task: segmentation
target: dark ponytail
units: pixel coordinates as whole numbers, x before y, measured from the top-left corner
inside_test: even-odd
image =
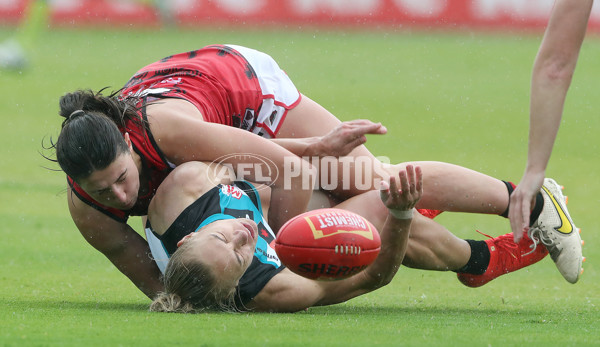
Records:
[[[138,110],[134,103],[136,99],[118,99],[118,90],[105,97],[102,93],[106,88],[105,88],[96,93],[91,90],[78,90],[74,92],[66,94],[60,98],[59,103],[60,109],[59,114],[66,119],[63,123],[63,127],[73,113],[78,110],[82,110],[86,112],[97,112],[105,115],[114,122],[118,127],[125,127],[125,121],[129,119],[134,120],[139,120],[137,113]]]

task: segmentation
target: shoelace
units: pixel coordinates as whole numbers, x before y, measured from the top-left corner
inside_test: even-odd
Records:
[[[504,238],[494,238],[491,236],[481,232],[478,230],[475,231],[493,240],[495,246],[501,248],[505,249],[513,258],[518,259],[516,255],[515,254],[519,247],[516,243],[512,242],[511,241]]]
[[[545,236],[542,232],[541,223],[539,223],[538,226],[530,228],[527,233],[529,237],[533,243],[530,247],[531,251],[523,255],[524,256],[528,255],[532,253],[536,250],[538,244],[541,243],[547,247],[550,247],[554,245],[554,242],[552,238],[548,236]]]

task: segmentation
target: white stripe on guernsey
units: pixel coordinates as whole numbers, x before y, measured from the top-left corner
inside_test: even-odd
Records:
[[[161,272],[164,274],[167,265],[169,260],[169,256],[161,240],[156,237],[149,228],[145,228],[146,239],[147,239],[153,257]]]
[[[291,80],[283,70],[278,65],[272,57],[265,53],[252,49],[236,45],[228,45],[225,46],[232,48],[240,53],[250,64],[256,73],[263,95],[274,95],[277,102],[282,103],[287,107],[295,103],[299,97],[299,92]]]

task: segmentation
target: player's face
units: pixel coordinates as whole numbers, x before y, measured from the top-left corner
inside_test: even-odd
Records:
[[[196,232],[189,234],[178,243],[178,247],[187,242],[192,243],[189,252],[189,256],[195,257],[211,268],[213,272],[222,284],[226,286],[237,286],[239,280],[252,262],[258,235],[258,228],[255,222],[251,220],[243,218],[236,219],[220,220],[209,224]]]
[[[127,210],[133,208],[136,203],[140,186],[139,173],[132,156],[128,151],[118,156],[109,166],[104,169],[95,171],[88,177],[78,182],[83,190],[87,192],[92,198],[104,205],[123,210]]]

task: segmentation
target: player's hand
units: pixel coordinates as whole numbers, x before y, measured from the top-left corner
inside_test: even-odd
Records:
[[[511,195],[510,200],[509,218],[512,230],[514,234],[514,239],[515,243],[519,242],[524,234],[529,230],[530,216],[532,205],[534,204],[536,195],[540,190],[542,186],[545,172],[537,173],[528,173],[526,172],[518,186]]]
[[[412,210],[417,203],[421,198],[423,193],[422,170],[420,166],[407,165],[405,169],[399,172],[398,177],[392,176],[391,175],[389,184],[385,181],[381,181],[380,196],[384,204],[394,216],[394,211],[400,212]]]
[[[348,155],[353,149],[363,144],[367,141],[365,134],[383,134],[387,133],[387,129],[380,123],[375,123],[368,120],[352,120],[340,124],[326,135],[322,136],[316,146],[318,149],[314,153],[320,157],[329,156],[339,157]]]

